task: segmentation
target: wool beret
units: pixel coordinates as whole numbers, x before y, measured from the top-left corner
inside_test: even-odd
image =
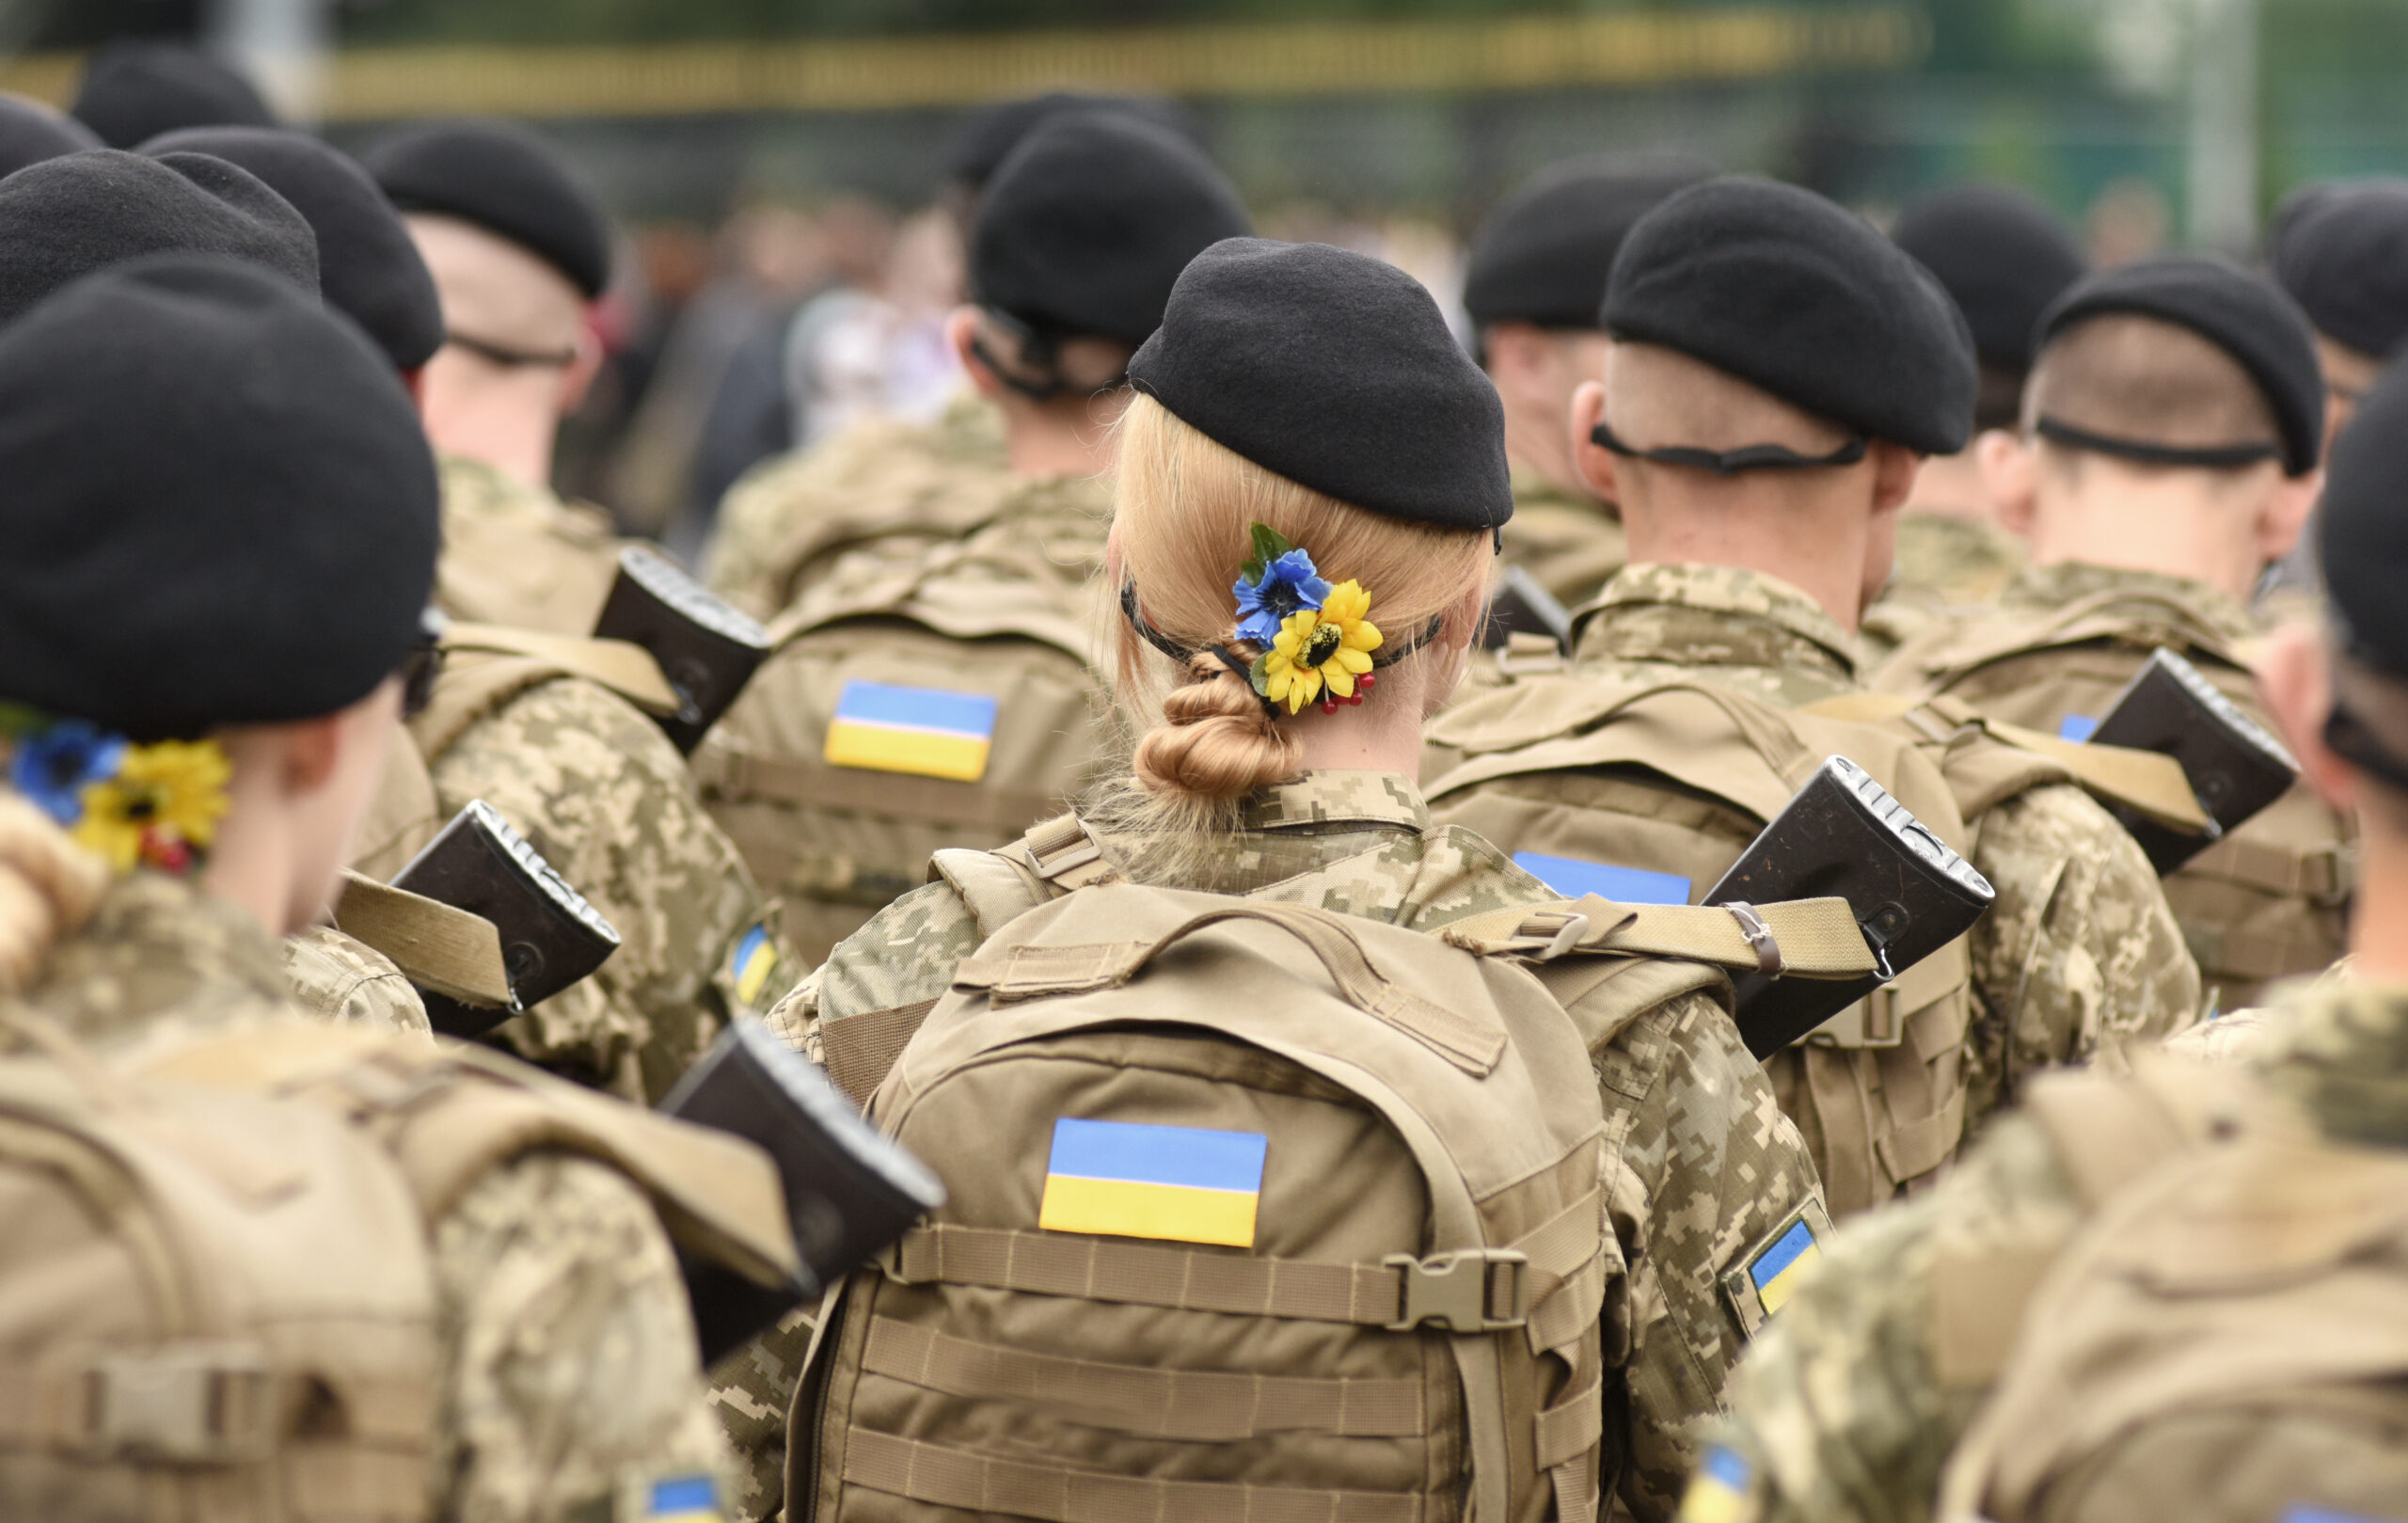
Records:
[[[313,294],[319,291],[317,245],[309,225],[293,206],[248,171],[209,155],[179,151],[154,159],[110,148],[42,161],[0,181],[0,325],[12,320],[41,298],[74,279],[123,260],[154,253],[222,254],[251,262]]]
[[[311,226],[317,241],[320,284],[325,300],[358,324],[403,372],[417,370],[441,346],[445,333],[436,285],[406,230],[381,190],[356,163],[317,138],[289,128],[188,128],[150,141],[139,151],[153,157],[180,151],[209,153],[248,170],[291,203]]]
[[[414,408],[388,361],[354,325],[289,283],[235,260],[165,254],[120,264],[65,287],[0,333],[0,478],[9,482],[8,512],[0,515],[0,696],[146,739],[197,735],[223,725],[287,721],[333,713],[368,694],[408,653],[431,589],[438,539],[438,478]]]
[[[454,216],[521,246],[559,269],[588,299],[597,298],[609,285],[611,260],[610,223],[597,201],[569,172],[555,153],[524,129],[494,121],[452,120],[413,127],[371,148],[362,162],[399,211]]]
[[[1140,344],[1159,325],[1173,284],[1194,256],[1222,239],[1250,234],[1251,222],[1233,187],[1199,151],[1167,130],[1132,116],[1090,111],[1057,116],[1030,133],[993,176],[981,201],[970,248],[970,285],[974,300],[1016,317],[1041,333],[1101,336]]]
[[[1602,311],[1602,326],[1618,338],[1661,345],[1694,357],[1842,426],[1925,453],[1953,454],[1970,436],[1978,373],[1966,319],[1930,273],[1857,215],[1811,192],[1768,180],[1720,177],[1675,193],[1638,222],[1614,262]]]
[[[2316,468],[2321,450],[2325,395],[2309,322],[2294,301],[2273,282],[2219,259],[2169,255],[2096,272],[2072,287],[2043,314],[2038,332],[2038,348],[2084,320],[2115,313],[2137,314],[2190,329],[2230,354],[2258,386],[2275,418],[2287,474],[2296,477]]]
[[[2408,580],[2408,515],[2400,507],[2408,499],[2408,368],[2394,363],[2377,382],[2335,443],[2315,523],[2319,555],[2332,611],[2348,632],[2352,655],[2394,674],[2408,675],[2408,600],[2400,592]]]
[[[277,126],[277,117],[248,80],[211,56],[186,44],[140,40],[114,42],[97,52],[87,65],[71,112],[109,146],[126,150],[162,134],[186,127],[211,125]]]
[[[2375,358],[2389,357],[2408,335],[2408,183],[2380,182],[2336,188],[2301,210],[2272,245],[2273,278],[2302,307],[2318,333]]]
[[[1472,243],[1462,302],[1476,325],[1513,321],[1569,329],[1594,329],[1613,261],[1631,226],[1671,193],[1711,176],[1714,168],[1701,158],[1669,155],[1597,155],[1568,161],[1542,170],[1514,190],[1482,223]]]
[[[0,92],[0,178],[39,162],[103,146],[97,135],[82,122],[40,102],[11,93]]]
[[[2042,312],[2088,270],[2088,260],[2070,226],[2034,197],[2007,186],[1974,184],[1943,189],[1912,203],[1893,230],[1893,241],[1930,270],[1964,313],[1980,360],[2012,373],[2029,371],[2034,357],[2034,334]]]
[[[1432,296],[1410,276],[1385,262],[1323,245],[1233,237],[1201,252],[1178,278],[1159,328],[1130,363],[1131,381],[1173,414],[1231,452],[1314,490],[1381,515],[1452,529],[1494,529],[1513,514],[1500,405],[1495,389],[1456,342]]]
[[[1161,127],[1194,144],[1200,136],[1194,118],[1184,105],[1164,97],[1054,91],[990,104],[974,113],[953,139],[944,155],[947,178],[976,192],[982,189],[1028,132],[1057,116],[1100,111],[1135,117]]]

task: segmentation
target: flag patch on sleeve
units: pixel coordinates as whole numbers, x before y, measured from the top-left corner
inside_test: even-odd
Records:
[[[1789,1300],[1820,1259],[1819,1244],[1830,1235],[1830,1222],[1820,1202],[1809,1198],[1749,1248],[1720,1278],[1725,1296],[1744,1331],[1751,1336]]]
[[[731,965],[737,1000],[748,1006],[754,1004],[777,960],[775,947],[769,943],[764,924],[756,923],[744,932],[734,950]]]
[[[832,766],[921,775],[961,782],[977,782],[986,769],[999,706],[994,696],[850,679],[844,685],[827,737],[823,758]]]
[[[1747,1459],[1731,1449],[1718,1445],[1707,1449],[1684,1496],[1675,1523],[1743,1523],[1751,1515],[1752,1467]]]
[[[657,1478],[647,1486],[643,1516],[645,1523],[719,1523],[721,1516],[714,1480],[706,1474]]]
[[[1518,850],[1513,856],[1513,863],[1567,899],[1593,894],[1619,904],[1689,904],[1692,881],[1687,877],[1577,859]]]
[[[1252,1247],[1268,1141],[1263,1134],[1060,1118],[1054,1128],[1039,1214],[1039,1227],[1045,1230]]]

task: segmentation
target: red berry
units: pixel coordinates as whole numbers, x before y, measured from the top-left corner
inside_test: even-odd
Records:
[[[1362,695],[1358,692],[1348,697],[1345,701],[1350,706],[1358,706],[1364,701]]]
[[[1334,714],[1339,706],[1334,699],[1324,699],[1320,706],[1324,714]]]
[[[1371,674],[1366,674],[1356,678],[1358,687],[1369,688],[1375,686],[1376,678]]]

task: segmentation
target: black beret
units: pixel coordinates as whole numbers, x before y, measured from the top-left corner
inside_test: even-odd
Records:
[[[276,116],[250,83],[225,64],[188,45],[152,40],[114,42],[96,53],[87,65],[71,112],[109,146],[127,150],[158,135],[186,127],[213,125],[277,126]]]
[[[1235,189],[1200,151],[1170,132],[1136,118],[1108,112],[1059,115],[1028,135],[989,182],[972,238],[969,276],[973,297],[1045,333],[1101,336],[1138,345],[1158,327],[1174,282],[1195,255],[1222,239],[1248,235],[1252,225]]]
[[[2115,313],[2137,314],[2188,328],[2228,353],[2257,383],[2275,417],[2287,473],[2297,477],[2314,469],[2321,453],[2324,391],[2311,327],[2297,304],[2272,281],[2218,259],[2168,255],[2096,272],[2070,289],[2043,316],[2038,332],[2038,347],[2084,320]]]
[[[1180,103],[1164,97],[1054,91],[991,104],[975,112],[956,135],[944,155],[947,178],[974,190],[982,189],[1022,138],[1038,125],[1059,115],[1103,111],[1139,117],[1195,144],[1199,136],[1194,116]]]
[[[363,158],[367,167],[399,211],[455,216],[523,246],[559,269],[589,300],[599,296],[610,283],[611,228],[598,202],[575,180],[553,151],[526,131],[500,122],[462,120],[432,123],[409,129],[374,146]]]
[[[70,285],[0,333],[0,478],[9,482],[8,510],[0,516],[0,695],[146,739],[330,714],[367,695],[408,653],[431,588],[438,540],[438,481],[412,404],[387,358],[350,322],[287,283],[235,260],[166,255],[128,262]]]
[[[1478,325],[1511,320],[1560,328],[1594,329],[1613,260],[1631,227],[1667,196],[1715,173],[1703,159],[1668,155],[1595,155],[1551,166],[1523,183],[1484,219],[1472,243],[1463,298],[1466,311]]]
[[[1171,413],[1237,454],[1316,491],[1385,516],[1454,529],[1491,529],[1509,520],[1513,508],[1498,394],[1456,341],[1428,291],[1393,264],[1326,246],[1236,237],[1215,245],[1194,259],[1174,287],[1161,325],[1129,365],[1132,381]]]
[[[316,236],[321,287],[325,300],[362,326],[402,372],[419,369],[442,346],[444,332],[439,300],[432,278],[402,221],[374,182],[350,158],[313,136],[288,128],[189,128],[143,144],[141,151],[153,157],[179,151],[208,153],[246,168],[284,198],[309,221]]]
[[[0,323],[7,323],[63,285],[115,262],[154,253],[222,254],[251,262],[314,294],[319,290],[317,245],[310,227],[295,209],[248,171],[209,155],[181,151],[154,159],[113,149],[90,151],[38,163],[0,181]]]
[[[2010,372],[2028,372],[2034,359],[2034,336],[2039,318],[2049,306],[2088,270],[2088,261],[2072,229],[2039,200],[2021,191],[1999,185],[1963,185],[1939,191],[1910,205],[1893,230],[1893,240],[1932,272],[1966,316],[1979,359]]]
[[[2408,601],[2400,593],[2408,577],[2408,366],[2394,364],[2386,369],[2335,443],[2315,523],[2319,556],[2332,610],[2348,635],[2351,655],[2394,674],[2408,674]]]
[[[96,134],[83,123],[40,102],[11,93],[0,92],[0,178],[38,162],[103,146]]]
[[[1978,378],[1966,319],[1931,274],[1855,214],[1804,189],[1762,179],[1724,176],[1673,194],[1633,229],[1612,268],[1601,325],[1617,337],[1677,350],[1845,427],[1925,453],[1953,454],[1970,436]]]
[[[2273,278],[2303,309],[2318,332],[2339,343],[2379,359],[2392,354],[2408,335],[2408,184],[2378,182],[2335,189],[2300,210],[2273,243]]]

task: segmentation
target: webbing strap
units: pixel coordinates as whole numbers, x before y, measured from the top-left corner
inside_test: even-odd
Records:
[[[1752,928],[1726,907],[1617,904],[1592,895],[1575,902],[1511,908],[1454,921],[1439,930],[1444,940],[1471,950],[1525,953],[1546,959],[1573,950],[1673,957],[1751,972],[1762,968],[1766,957]],[[1821,897],[1749,906],[1753,916],[1775,946],[1786,976],[1826,978],[1857,978],[1876,972],[1875,959],[1844,898]]]
[[[2335,904],[2345,901],[2354,885],[2354,847],[2338,842],[2305,848],[2297,848],[2234,834],[2203,850],[2183,867],[2185,873],[2226,880],[2277,896],[2304,897]]]
[[[1402,1278],[1395,1268],[1204,1252],[1089,1237],[942,1224],[907,1233],[888,1257],[887,1274],[905,1283],[938,1282],[1180,1309],[1384,1326],[1397,1321],[1402,1305]]]
[[[1602,1309],[1608,1260],[1601,1248],[1543,1301],[1534,1303],[1526,1329],[1529,1344],[1534,1353],[1566,1349],[1576,1343],[1595,1323]]]
[[[1321,963],[1342,999],[1417,1039],[1468,1074],[1484,1078],[1501,1061],[1508,1039],[1500,1028],[1427,1000],[1390,979],[1372,964],[1344,917],[1307,906],[1237,901],[1199,912],[1149,941],[1010,946],[996,954],[976,953],[957,965],[954,987],[986,991],[997,1002],[1092,992],[1123,985],[1169,946],[1200,930],[1229,921],[1254,921],[1281,929],[1305,944]]]
[[[1600,1503],[1599,1452],[1603,1420],[1603,1382],[1601,1374],[1571,1396],[1537,1415],[1533,1463],[1548,1475],[1555,1494],[1558,1523],[1592,1523]]]
[[[447,623],[440,643],[445,649],[491,653],[540,659],[610,689],[647,710],[673,715],[682,703],[653,655],[642,646],[622,640],[570,636],[503,626],[461,622]]]
[[[1307,1378],[1233,1372],[1148,1369],[1123,1364],[1041,1355],[959,1339],[911,1324],[879,1316],[871,1325],[863,1356],[863,1370],[953,1396],[1027,1402],[1083,1424],[1182,1441],[1230,1442],[1274,1432],[1301,1432],[1368,1437],[1415,1436],[1428,1432],[1423,1382],[1418,1379]]]
[[[818,1029],[823,1065],[839,1087],[860,1104],[865,1105],[938,1001],[930,999],[905,1006],[822,1022]]]
[[[1117,879],[1118,874],[1101,851],[1101,845],[1075,814],[1066,813],[1030,826],[1021,840],[1002,849],[996,853],[1020,862],[1038,878],[1066,892]]]
[[[1163,1481],[992,1457],[852,1427],[846,1432],[845,1483],[929,1504],[980,1514],[999,1514],[1056,1523],[1420,1523],[1424,1512],[1419,1495],[1259,1486],[1236,1483]]]
[[[696,776],[709,793],[733,800],[759,799],[785,804],[836,809],[940,825],[972,827],[1000,833],[1017,832],[1059,807],[1061,800],[1044,793],[943,779],[762,756],[714,746],[702,752],[695,762]]]

